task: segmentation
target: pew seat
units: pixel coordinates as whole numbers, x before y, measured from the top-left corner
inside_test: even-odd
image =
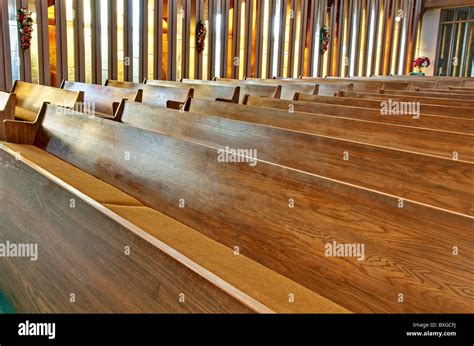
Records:
[[[123,99],[125,99],[136,102],[142,102],[143,90],[141,89],[136,90],[120,88],[69,81],[64,80],[61,85],[62,89],[71,91],[82,92],[84,93],[84,109],[88,109],[90,113],[97,116],[107,118],[112,118],[115,112],[116,108]]]
[[[14,84],[11,92],[16,94],[16,100],[15,117],[20,120],[29,121],[34,121],[44,102],[48,102],[65,107],[74,108],[76,104],[84,101],[84,93],[79,90],[63,90],[58,88],[40,85],[26,82],[16,81]]]
[[[128,82],[112,80],[106,80],[105,86],[117,87],[118,88],[131,89],[137,91],[141,89],[143,90],[142,103],[155,106],[164,107],[169,107],[175,104],[183,104],[188,98],[193,96],[194,90],[183,85],[183,88],[174,87],[174,88],[162,86]]]
[[[10,93],[0,92],[0,141],[5,140],[5,133],[3,124],[3,120],[14,119],[15,115],[16,94]]]

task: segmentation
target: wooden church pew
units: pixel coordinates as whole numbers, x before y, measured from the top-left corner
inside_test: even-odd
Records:
[[[140,225],[159,237],[164,227],[153,223],[155,212],[163,213],[224,245],[233,257],[245,256],[309,289],[334,311],[345,311],[337,305],[329,303],[317,294],[327,297],[352,311],[369,312],[469,312],[472,306],[472,297],[467,293],[474,276],[471,272],[473,237],[469,232],[472,226],[471,218],[445,212],[433,213],[433,209],[406,201],[402,209],[395,198],[258,160],[255,166],[246,163],[218,162],[218,149],[201,145],[97,118],[92,119],[76,113],[62,114],[51,107],[51,116],[45,117],[36,141],[37,146],[112,185],[143,203],[148,207],[107,205],[108,209]],[[325,244],[335,241],[345,243],[363,243],[365,247],[364,260],[326,256]],[[236,278],[235,288],[243,284],[245,271],[234,273],[241,268],[230,263],[226,273]],[[290,306],[296,303],[287,301],[293,287],[282,287],[280,299]],[[174,231],[175,242],[182,242],[188,248],[195,244]],[[467,250],[463,256],[452,256],[451,243]],[[394,273],[387,263],[397,268],[410,267],[410,271]],[[266,277],[260,277],[258,292],[264,282],[274,286],[279,282],[269,282]],[[214,256],[198,246],[196,252],[208,258]],[[404,304],[398,303],[397,294],[404,292]],[[307,299],[299,293],[294,294],[295,301]],[[84,146],[101,149],[84,152]],[[437,299],[419,299],[420,296],[433,296]],[[294,200],[294,208],[289,207],[289,198]],[[430,242],[426,241],[426,234],[432,235]],[[420,275],[426,279],[420,285]],[[215,260],[222,261],[218,253]]]
[[[474,100],[458,99],[455,100],[443,98],[425,97],[408,95],[372,93],[364,93],[351,91],[347,92],[345,91],[341,91],[338,96],[342,97],[361,98],[369,98],[386,99],[386,100],[390,99],[400,101],[406,101],[419,102],[422,104],[428,104],[449,106],[456,107],[468,107],[474,108]]]
[[[381,107],[381,100],[362,98],[338,97],[332,97],[313,95],[297,94],[294,99],[298,101],[311,102],[330,104],[335,104],[380,109]],[[472,109],[468,108],[426,104],[420,104],[420,108],[421,114],[437,115],[463,118],[474,119]]]
[[[443,95],[449,94],[448,95],[454,94],[455,95],[470,95],[474,94],[474,89],[465,88],[451,89],[453,88],[443,89],[434,89],[434,90],[422,88],[417,88],[415,91],[423,93],[431,93]]]
[[[300,112],[357,119],[361,120],[378,122],[382,123],[431,129],[439,131],[447,131],[474,135],[474,121],[470,119],[435,116],[423,114],[412,114],[398,115],[394,114],[382,115],[380,105],[378,109],[368,108],[357,106],[320,103],[298,101],[276,100],[264,98],[247,97],[245,104],[250,106],[282,109],[287,111],[290,109],[296,112]],[[386,105],[387,109],[390,107],[388,103]]]
[[[474,149],[472,145],[472,136],[468,135],[420,128],[401,126],[396,126],[389,124],[371,122],[355,119],[306,113],[290,112],[286,110],[271,109],[260,107],[254,107],[242,105],[232,105],[228,107],[222,103],[191,99],[187,109],[191,112],[218,116],[238,120],[252,122],[275,127],[283,128],[335,138],[419,153],[441,157],[449,159],[456,158],[462,161],[474,162]]]
[[[237,103],[242,103],[245,95],[247,95],[276,98],[280,98],[282,90],[282,86],[280,85],[251,84],[238,81],[224,81],[215,81],[187,79],[182,79],[182,84],[201,84],[219,86],[219,85],[226,86],[239,86],[240,90],[239,102]]]
[[[194,90],[185,86],[181,88],[175,88],[153,85],[120,81],[112,80],[107,80],[104,86],[109,86],[118,88],[131,89],[137,91],[141,89],[143,92],[141,103],[163,107],[167,107],[169,103],[180,104],[185,102],[187,98],[193,96]]]
[[[12,120],[15,118],[15,114],[16,96],[14,93],[10,93],[0,92],[0,141],[5,140],[5,132],[3,124],[3,121],[8,119]]]
[[[27,259],[3,258],[0,262],[0,286],[11,299],[17,313],[141,313],[160,312],[183,313],[224,313],[268,312],[268,309],[160,241],[153,239],[146,233],[55,176],[34,162],[45,156],[40,149],[29,147],[26,151],[38,151],[31,161],[27,154],[18,157],[18,147],[0,147],[0,163],[2,170],[0,177],[0,188],[4,193],[0,218],[0,242],[38,244],[38,262]],[[87,174],[77,170],[75,177]],[[94,183],[94,177],[90,176],[87,183]],[[184,295],[185,301],[180,303],[180,295]],[[50,155],[49,160],[60,160]],[[124,254],[128,247],[131,255]],[[76,301],[70,302],[73,294]]]
[[[411,83],[407,82],[397,82],[393,81],[395,82],[384,82],[381,87],[382,90],[408,90],[410,87]]]
[[[112,118],[118,105],[123,99],[126,99],[137,102],[141,102],[143,93],[141,89],[136,90],[132,89],[128,89],[76,82],[68,81],[64,80],[61,85],[61,89],[72,91],[82,91],[84,94],[84,103],[85,107],[91,107],[91,113],[96,116],[107,118]]]
[[[449,93],[445,92],[439,92],[433,91],[435,92],[412,91],[402,91],[382,90],[381,93],[388,95],[403,95],[419,97],[443,98],[447,99],[456,100],[472,100],[472,95],[468,94],[464,94],[452,92]]]
[[[283,80],[267,79],[254,79],[250,78],[243,80],[233,80],[226,78],[215,78],[215,81],[220,82],[227,82],[241,84],[256,84],[260,85],[264,84],[277,85],[281,86],[281,94],[279,98],[282,99],[292,100],[296,92],[307,94],[318,94],[318,85],[314,83],[287,83]]]
[[[382,89],[383,83],[378,81],[365,81],[355,80],[348,78],[343,79],[341,78],[334,79],[328,78],[323,78],[303,77],[302,80],[307,81],[311,81],[319,84],[346,83],[352,83],[353,85],[352,90],[359,92],[378,92]]]
[[[448,86],[448,91],[452,90],[458,92],[456,91],[461,91],[474,92],[474,87],[460,87],[452,86]]]
[[[20,120],[29,121],[34,121],[44,102],[48,102],[66,107],[74,108],[78,104],[84,101],[84,93],[81,91],[68,91],[57,88],[19,81],[16,81],[13,86],[11,92],[16,94],[16,98],[15,117]]]
[[[470,164],[435,158],[428,156],[389,149],[276,128],[272,128],[252,123],[169,109],[159,109],[138,103],[124,101],[119,108],[116,119],[129,125],[214,147],[247,148],[254,147],[262,160],[293,168],[310,173],[323,176],[403,198],[431,205],[474,217],[474,165]],[[341,154],[345,151],[350,152],[351,159],[347,161],[341,159]],[[417,184],[407,184],[407,172],[410,172],[409,179]],[[424,169],[427,165],[431,166],[430,170]],[[473,189],[465,189],[471,185]]]
[[[354,85],[351,83],[322,83],[317,85],[319,86],[318,90],[318,94],[316,95],[327,96],[335,96],[340,91],[350,91],[352,90]],[[304,93],[300,93],[298,94],[302,94]],[[296,93],[295,96],[296,98]]]
[[[456,86],[461,87],[465,86],[465,84],[464,80],[444,80],[438,79],[436,82],[434,89],[446,89],[451,86]]]
[[[174,87],[183,88],[183,86],[191,88],[195,91],[193,97],[207,100],[228,102],[231,103],[238,103],[240,96],[240,86],[228,86],[214,85],[199,83],[183,83],[174,81],[156,80],[146,79],[145,84],[162,86],[169,87]]]
[[[174,283],[173,265],[163,283],[158,269],[154,272],[154,262],[148,263],[148,257],[141,260],[142,250],[129,243],[134,234],[114,235],[115,227],[111,227],[110,233],[97,236],[116,238],[119,246],[103,253],[116,252],[115,256],[103,256],[89,264],[93,267],[104,265],[112,269],[103,274],[108,279],[120,268],[121,260],[113,261],[117,256],[129,261],[123,254],[123,247],[130,244],[138,257],[133,265],[139,265],[134,270],[128,266],[123,269],[145,275],[156,285],[143,287],[144,302],[139,304],[140,294],[133,298],[126,296],[130,302],[146,309],[147,302],[169,291],[176,302],[155,310],[167,312],[238,312],[242,311],[267,312],[348,312],[347,310],[245,255],[247,245],[236,239],[228,238],[233,244],[225,243],[210,230],[219,230],[219,216],[211,210],[220,207],[218,201],[222,198],[232,198],[226,186],[235,177],[243,189],[250,181],[240,182],[240,169],[254,178],[265,176],[249,166],[220,164],[216,160],[217,150],[99,118],[91,118],[87,115],[68,110],[62,110],[46,104],[36,124],[38,130],[32,134],[34,146],[6,143],[6,147],[39,166],[85,196],[86,201],[101,204],[96,207],[112,218],[120,220],[131,231],[147,241],[148,254],[156,252],[153,245],[162,244],[174,255],[185,260],[184,264],[224,293],[208,290],[208,294],[200,297],[201,289],[193,295],[193,284],[205,287],[206,283],[198,284],[191,275],[189,285],[183,285],[179,275]],[[73,243],[63,251],[74,253],[80,250],[81,245],[96,248],[94,241],[83,240],[80,233],[74,237],[63,234],[59,223],[58,228],[50,227],[60,238],[65,237]],[[68,227],[72,232],[71,221],[81,220],[80,216],[71,215],[70,198],[59,197],[55,199],[70,213],[65,216],[70,221]],[[134,293],[144,285],[143,280],[123,279],[121,290],[132,288]],[[180,292],[184,293],[190,305],[176,308],[180,298]],[[254,195],[264,199],[266,189],[261,185]],[[58,276],[71,268],[54,266],[51,270],[58,269]],[[222,226],[236,229],[240,227],[229,220]],[[105,227],[114,222],[101,219],[100,226]],[[202,191],[188,189],[189,184],[202,187]],[[49,246],[58,247],[64,246],[59,239]],[[6,129],[19,126],[16,122],[8,122]],[[160,300],[156,304],[148,306],[147,312],[153,312]],[[14,222],[8,212],[4,217],[8,223]],[[295,302],[288,299],[291,293],[299,299]],[[234,246],[241,247],[240,253],[236,255]],[[213,168],[218,169],[217,176],[211,173]],[[16,128],[12,133],[24,133]],[[54,286],[62,283],[57,281],[50,284]],[[194,179],[198,179],[201,183],[196,185]],[[84,220],[94,220],[84,215]],[[234,209],[230,205],[226,213]],[[37,207],[42,207],[32,198]]]

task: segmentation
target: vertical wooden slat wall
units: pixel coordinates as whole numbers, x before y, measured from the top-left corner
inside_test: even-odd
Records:
[[[101,7],[100,5],[101,1],[92,1],[92,13],[91,11],[92,19],[92,38],[92,82],[96,84],[101,84],[106,81],[102,81],[102,34],[101,11]],[[108,23],[103,23],[106,25]]]
[[[152,78],[175,80],[177,71],[177,51],[182,52],[181,68],[183,78],[212,79],[217,72],[220,76],[236,78],[243,76],[272,78],[274,71],[281,77],[311,76],[385,75],[410,72],[416,48],[423,4],[422,0],[193,0],[183,0],[184,19],[181,46],[177,48],[178,16],[178,1],[152,0],[155,13],[149,19],[148,8],[149,0],[124,0],[124,80],[132,81],[138,75],[140,81],[149,76],[148,65],[150,54],[154,55]],[[86,53],[84,43],[84,0],[73,0],[73,42],[67,42],[66,27],[66,6],[64,1],[56,1],[54,5],[56,33],[56,85],[68,78],[67,45],[74,44],[75,81],[86,81]],[[117,46],[117,0],[106,0],[108,5],[108,22],[102,23],[100,1],[91,1],[92,31],[92,61],[88,62],[92,67],[92,79],[94,83],[102,84],[102,29],[108,32],[107,52],[109,67],[108,78],[117,79],[118,71]],[[38,49],[39,83],[51,85],[48,13],[48,0],[36,0]],[[8,89],[12,84],[12,71],[10,49],[10,34],[8,25],[8,3],[2,0],[0,8],[2,23],[0,35],[0,90]],[[204,20],[208,23],[206,45],[207,60],[198,52],[195,40],[196,34],[196,25],[199,20]],[[31,81],[31,51],[19,49],[21,75],[22,80]],[[319,30],[324,25],[328,25],[331,34],[328,52],[320,53]],[[138,68],[133,65],[133,25],[137,25],[140,34]],[[167,26],[167,62],[163,60],[165,44],[162,39],[165,25]],[[149,26],[153,26],[153,47],[148,47]],[[15,0],[17,7],[28,7],[28,0]],[[139,23],[133,23],[133,11],[139,8]],[[264,13],[269,13],[269,23],[265,28]],[[279,24],[279,35],[275,37],[274,26]],[[168,66],[163,75],[163,62]],[[403,16],[396,18],[402,9]],[[219,25],[217,15],[221,18]]]
[[[168,80],[176,80],[176,62],[177,34],[177,13],[178,9],[176,0],[170,0],[168,3],[168,73]]]
[[[155,12],[154,21],[155,35],[153,43],[154,43],[154,52],[153,78],[158,79],[163,79],[162,67],[163,69],[163,57],[162,59],[163,51],[163,39],[162,41],[163,33],[163,24],[164,5],[163,0],[154,0],[154,4]]]
[[[116,17],[117,9],[117,0],[108,0],[108,26],[109,30],[108,41],[109,39],[108,46],[108,78],[111,79],[116,80],[118,76],[118,61],[116,51],[117,53],[117,15]]]
[[[67,27],[66,24],[66,5],[64,1],[56,1],[55,4],[55,14],[56,36],[56,74],[56,86],[60,85],[62,80],[67,78],[67,38],[66,31]]]
[[[148,74],[148,0],[137,0],[140,2],[139,19],[139,31],[140,35],[139,48],[139,57],[140,57],[138,66],[139,70],[138,72],[138,76],[139,81],[143,81]]]
[[[11,90],[12,84],[11,55],[10,50],[10,42],[8,22],[8,3],[5,1],[0,2],[0,3],[0,90],[7,91]]]
[[[208,57],[207,76],[202,76],[205,78],[209,79],[209,80],[213,78],[215,74],[216,57],[217,39],[217,34],[216,17],[218,9],[218,1],[209,0],[208,3],[208,34],[207,32],[208,38],[206,43],[209,48]]]

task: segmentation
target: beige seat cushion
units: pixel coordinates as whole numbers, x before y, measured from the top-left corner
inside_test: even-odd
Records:
[[[348,313],[349,311],[327,299],[243,255],[235,255],[233,250],[211,239],[197,231],[153,209],[144,206],[140,207],[105,205],[111,210],[134,224],[215,274],[276,312],[283,313]],[[290,302],[290,294],[294,294],[294,302]]]
[[[49,172],[73,187],[100,203],[105,204],[119,205],[138,206],[143,205],[139,201],[109,184],[104,182],[93,176],[58,158],[34,146],[8,143],[3,144],[18,153],[23,157]]]

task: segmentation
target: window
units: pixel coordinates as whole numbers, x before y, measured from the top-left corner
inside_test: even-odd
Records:
[[[18,39],[18,31],[16,19],[17,8],[16,7],[16,0],[9,0],[8,3],[9,32],[10,36],[11,51],[12,81],[20,80],[20,61]]]
[[[442,10],[441,14],[439,34],[438,35],[437,57],[436,61],[435,74],[441,76],[470,77],[474,76],[474,17],[474,7],[464,7]]]

